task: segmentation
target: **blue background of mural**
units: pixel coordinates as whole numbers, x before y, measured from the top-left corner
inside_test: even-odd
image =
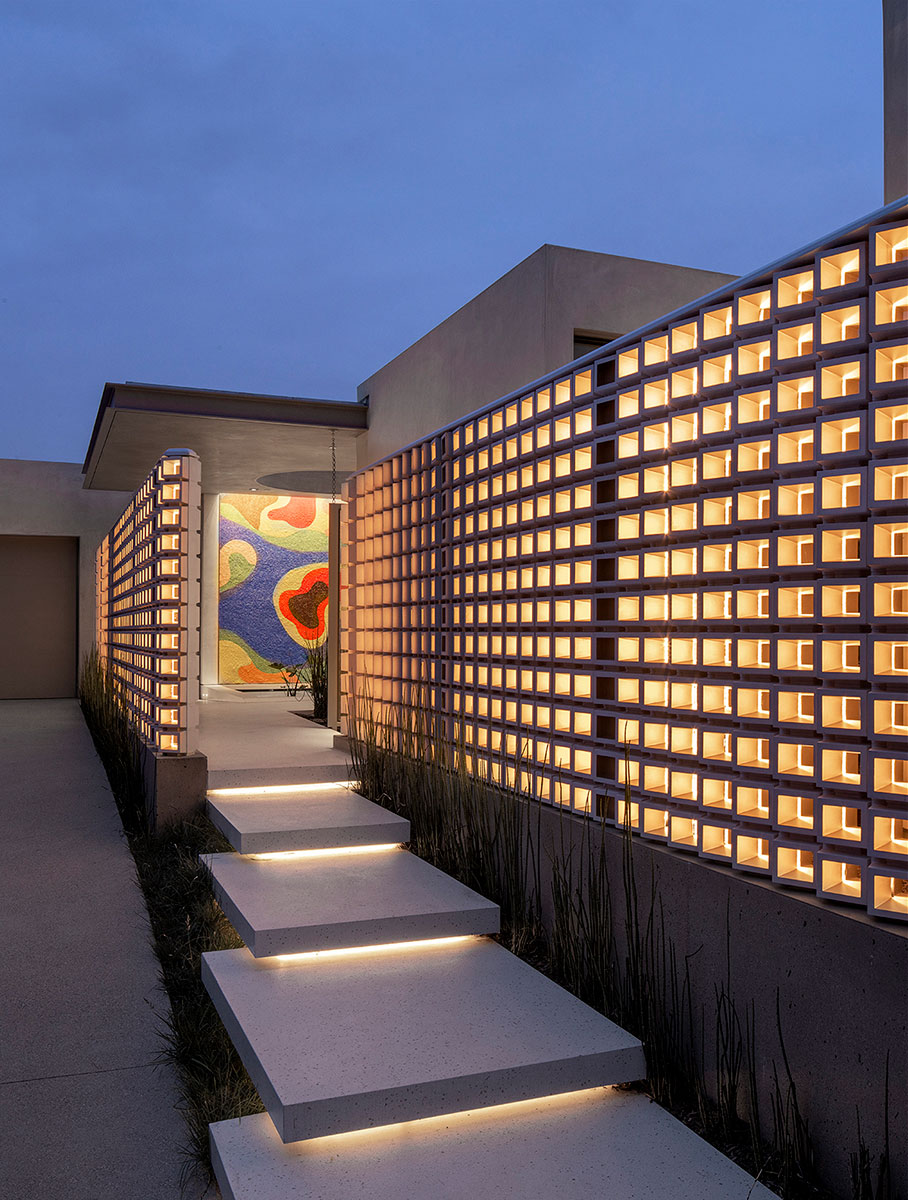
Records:
[[[222,517],[220,523],[219,542],[221,546],[233,540],[243,541],[253,546],[257,556],[256,567],[244,581],[219,596],[219,624],[224,629],[240,635],[247,644],[268,660],[293,663],[305,660],[305,650],[288,635],[277,614],[272,598],[275,586],[286,573],[295,567],[324,565],[325,555],[320,552],[301,552],[277,546],[249,528]]]

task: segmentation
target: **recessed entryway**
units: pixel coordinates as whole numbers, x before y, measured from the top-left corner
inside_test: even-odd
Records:
[[[75,696],[77,683],[77,635],[79,538],[69,537],[0,535],[0,699],[62,698]]]

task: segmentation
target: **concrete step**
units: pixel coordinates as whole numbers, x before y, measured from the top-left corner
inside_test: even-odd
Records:
[[[266,1113],[210,1125],[213,1168],[224,1200],[286,1200],[290,1197],[317,1197],[321,1200],[401,1200],[462,1200],[466,1197],[516,1200],[773,1200],[774,1194],[648,1098],[639,1094],[601,1088],[538,1100],[284,1145]]]
[[[293,766],[261,767],[246,769],[210,769],[208,775],[208,790],[235,789],[264,786],[286,786],[296,784],[310,784],[320,782],[350,782],[350,767],[346,759],[329,749],[324,756],[326,761]]]
[[[398,843],[410,840],[409,822],[343,786],[329,785],[316,788],[304,785],[296,791],[257,794],[251,790],[235,795],[208,792],[208,816],[240,854],[250,854]]]
[[[498,906],[404,849],[378,850],[359,847],[350,852],[307,851],[299,855],[255,858],[232,854],[207,855],[217,900],[255,957],[473,934],[493,934],[499,930]]]
[[[204,954],[202,979],[283,1140],[292,1141],[639,1078],[646,1072],[641,1043],[491,940],[468,938],[454,942],[413,943],[409,946],[333,952],[298,957],[257,959],[245,948]]]

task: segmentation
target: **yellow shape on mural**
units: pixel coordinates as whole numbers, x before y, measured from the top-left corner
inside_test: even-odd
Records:
[[[218,644],[219,668],[219,678],[221,682],[230,682],[251,684],[258,683],[281,683],[281,673],[275,670],[237,635],[222,630]]]
[[[223,494],[220,499],[221,516],[254,531],[273,544],[297,551],[316,551],[323,549],[327,535],[327,501],[310,496],[268,496],[256,494]]]

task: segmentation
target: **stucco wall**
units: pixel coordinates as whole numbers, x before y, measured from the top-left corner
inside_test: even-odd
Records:
[[[81,465],[74,463],[0,459],[0,534],[79,537],[79,593],[78,648],[79,662],[94,642],[95,589],[94,584],[94,557],[97,546],[131,499],[131,492],[83,491]]]
[[[889,203],[908,194],[908,0],[883,0],[884,84],[884,202]]]
[[[50,698],[72,698],[77,692],[78,538],[0,534],[0,699]]]
[[[369,432],[359,439],[358,466],[366,466],[463,415],[540,377],[573,359],[574,330],[617,334],[629,331],[732,280],[733,276],[546,244],[359,385],[358,398],[369,397]]]

